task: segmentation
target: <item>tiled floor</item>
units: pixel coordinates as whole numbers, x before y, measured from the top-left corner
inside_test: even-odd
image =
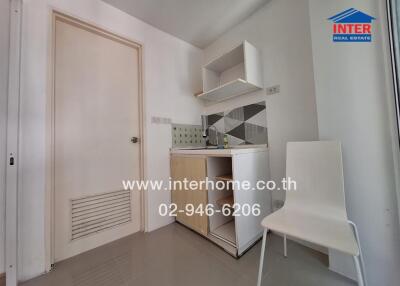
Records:
[[[122,239],[56,264],[55,270],[47,274],[23,283],[24,286],[121,286],[136,285],[140,286],[161,285],[181,286],[202,285],[214,286],[256,285],[256,280],[261,242],[256,245],[237,261],[215,245],[179,224],[173,224],[148,234],[139,233]],[[356,285],[356,283],[328,270],[326,256],[288,240],[288,258],[283,257],[282,238],[270,234],[267,241],[267,255],[263,285],[280,286],[294,285],[299,286],[339,286]]]

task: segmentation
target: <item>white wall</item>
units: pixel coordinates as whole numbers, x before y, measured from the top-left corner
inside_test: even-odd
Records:
[[[22,280],[41,274],[45,269],[45,124],[47,60],[49,48],[48,44],[50,25],[50,9],[54,8],[140,42],[144,45],[144,65],[146,117],[145,121],[146,135],[146,157],[147,161],[146,172],[147,177],[160,179],[169,177],[169,166],[168,149],[171,144],[170,125],[153,125],[150,120],[152,116],[170,117],[176,123],[200,123],[201,106],[192,95],[201,88],[200,68],[202,55],[201,50],[154,28],[98,0],[25,0],[23,8],[23,35],[22,56],[21,125],[22,130],[20,155],[22,170],[19,184],[20,188],[20,240],[19,275]],[[171,222],[170,218],[162,218],[157,215],[159,202],[168,202],[170,197],[168,192],[151,192],[148,197],[148,229],[152,230]]]
[[[266,100],[268,133],[269,139],[271,178],[279,183],[285,175],[286,141],[305,141],[318,139],[317,115],[315,100],[311,42],[308,0],[272,0],[243,22],[224,34],[220,38],[205,49],[205,62],[209,61],[243,41],[247,40],[260,50],[262,54],[264,74],[264,87],[280,84],[281,88],[280,94],[266,96],[265,91],[261,91],[242,96],[214,105],[205,107],[203,112],[208,114],[259,101]],[[273,194],[273,200],[284,199],[284,193],[281,191]]]
[[[4,220],[5,216],[5,182],[6,160],[6,125],[7,119],[6,114],[7,110],[8,78],[8,60],[9,38],[9,1],[0,1],[0,273],[5,272],[4,263],[4,244],[5,224]]]
[[[391,142],[391,135],[388,105],[386,99],[392,95],[388,94],[384,53],[385,47],[381,30],[386,21],[382,12],[384,1],[364,0],[342,0],[330,1],[310,0],[310,22],[311,26],[316,94],[317,100],[319,134],[321,139],[333,139],[342,141],[343,148],[346,201],[349,216],[358,226],[365,258],[369,285],[381,285],[396,286],[400,280],[400,238],[396,198],[394,166]],[[353,7],[378,18],[373,25],[373,43],[332,43],[332,24],[326,18]],[[342,256],[332,257],[335,264],[347,265]]]

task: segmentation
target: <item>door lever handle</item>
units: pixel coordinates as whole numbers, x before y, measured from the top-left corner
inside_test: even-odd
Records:
[[[139,142],[139,138],[137,137],[131,137],[130,141],[133,143],[138,143]]]

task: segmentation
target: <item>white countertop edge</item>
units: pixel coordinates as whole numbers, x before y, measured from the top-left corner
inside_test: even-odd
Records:
[[[267,152],[268,148],[264,146],[258,146],[256,147],[246,147],[238,148],[238,147],[226,149],[196,149],[174,148],[170,149],[170,154],[191,155],[198,155],[219,156],[230,156],[238,154],[252,153],[259,152]]]

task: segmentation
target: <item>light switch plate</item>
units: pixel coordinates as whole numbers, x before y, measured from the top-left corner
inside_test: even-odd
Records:
[[[269,86],[266,90],[266,94],[268,95],[272,95],[275,94],[280,93],[280,85],[275,85],[270,87]]]
[[[167,118],[161,117],[152,116],[151,119],[151,123],[156,124],[171,124],[172,122],[171,118]]]

